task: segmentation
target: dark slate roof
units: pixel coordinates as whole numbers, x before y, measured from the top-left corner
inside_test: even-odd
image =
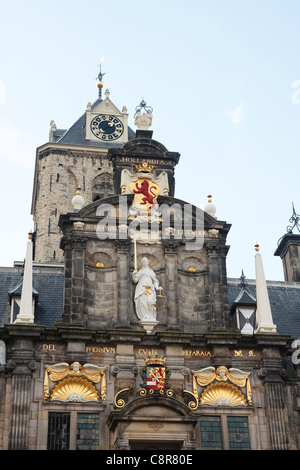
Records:
[[[267,281],[267,286],[272,314],[273,322],[277,327],[277,333],[291,336],[292,338],[296,339],[300,338],[300,283],[289,283],[281,281]],[[228,293],[229,309],[231,307],[241,291],[240,283],[240,279],[234,279],[228,278]],[[247,280],[247,288],[252,297],[256,298],[256,289],[255,280]]]
[[[94,141],[85,139],[85,121],[86,123],[85,112],[68,130],[58,129],[55,132],[53,138],[56,143],[82,145],[96,147],[122,147],[124,143],[120,144],[110,142]],[[128,140],[135,138],[135,134],[133,130],[128,126]],[[98,98],[92,106],[92,110],[103,101]]]
[[[56,265],[52,267],[48,265],[38,266],[33,265],[33,290],[36,294],[37,304],[35,314],[35,324],[51,328],[55,321],[60,320],[63,312],[63,296],[64,274],[62,265]],[[267,281],[267,285],[274,324],[277,326],[277,331],[279,334],[290,335],[292,339],[300,339],[300,283],[289,283],[278,281]],[[16,289],[20,294],[20,285],[22,281],[22,274],[23,268],[21,264],[11,268],[0,268],[0,326],[10,322],[10,294]],[[229,311],[236,300],[245,298],[245,292],[242,292],[242,297],[240,297],[241,291],[241,279],[228,278],[228,299]],[[253,301],[256,297],[256,293],[255,280],[247,280],[247,290],[251,297],[246,296],[246,300]]]
[[[240,291],[237,297],[235,298],[233,303],[231,307],[232,308],[238,305],[243,306],[252,306],[256,305],[256,301],[255,296],[251,295],[250,291],[248,287],[240,286]]]
[[[63,267],[40,267],[33,266],[33,292],[36,297],[35,323],[42,326],[51,327],[54,321],[61,320],[63,308],[63,297],[64,275]],[[0,326],[10,322],[10,298],[11,294],[20,295],[21,291],[22,274],[23,266],[16,266],[11,268],[0,268]]]

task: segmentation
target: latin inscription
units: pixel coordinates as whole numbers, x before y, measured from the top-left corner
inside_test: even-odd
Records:
[[[102,346],[104,347],[96,346],[87,346],[86,348],[86,352],[91,352],[97,354],[115,354],[115,351],[116,353],[115,347],[110,347]]]
[[[212,356],[210,351],[206,350],[182,350],[182,354],[185,356],[190,357],[200,358],[204,359],[209,358]]]
[[[55,344],[43,344],[43,351],[56,351]]]

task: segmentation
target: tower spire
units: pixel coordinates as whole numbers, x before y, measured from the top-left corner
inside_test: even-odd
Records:
[[[102,67],[101,67],[104,60],[104,57],[102,57],[99,64],[100,69],[99,72],[97,79],[98,79],[97,86],[99,91],[99,95],[98,95],[101,100],[102,98],[102,90],[104,85],[102,81],[103,77],[105,74],[106,73],[102,73]]]

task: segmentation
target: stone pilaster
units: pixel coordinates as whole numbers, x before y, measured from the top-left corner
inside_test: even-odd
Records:
[[[178,252],[179,242],[176,240],[163,240],[163,245],[165,254],[166,270],[166,294],[168,299],[168,303],[170,307],[169,321],[168,328],[173,330],[173,328],[177,329],[180,327],[179,322],[179,314],[178,291]]]
[[[274,369],[265,367],[260,369],[259,373],[259,377],[264,380],[266,403],[266,409],[270,432],[271,450],[289,450],[288,429],[288,411],[285,405],[285,391],[283,377],[287,374],[285,370]]]
[[[212,317],[211,322],[212,330],[225,329],[225,315],[228,309],[227,287],[226,264],[226,257],[228,249],[226,246],[222,246],[219,240],[216,241],[208,240],[205,246],[208,255],[209,263],[208,267],[209,269],[209,281],[212,304]]]
[[[68,241],[64,241],[61,245],[64,249],[65,263],[65,285],[64,306],[63,321],[69,323],[84,324],[84,270],[87,238],[78,236],[72,236]]]
[[[118,281],[117,285],[118,303],[118,322],[117,327],[122,328],[128,328],[130,325],[130,320],[132,308],[130,305],[130,291],[129,287],[130,277],[130,251],[132,243],[130,240],[117,239],[115,243],[117,250],[117,277]]]
[[[28,434],[30,415],[30,404],[32,399],[31,395],[32,381],[32,372],[37,368],[37,363],[28,357],[32,355],[32,350],[27,346],[32,346],[31,341],[23,341],[25,349],[17,349],[14,354],[17,358],[9,360],[6,366],[7,372],[12,372],[12,384],[11,403],[10,426],[9,441],[8,446],[9,450],[26,450],[28,447]],[[22,356],[24,360],[20,360]]]

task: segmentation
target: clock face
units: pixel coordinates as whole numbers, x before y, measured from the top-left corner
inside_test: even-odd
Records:
[[[123,132],[124,132],[124,128],[123,124],[117,117],[109,115],[103,115],[101,114],[92,119],[91,124],[91,130],[94,135],[99,139],[104,141],[108,141],[115,140],[122,136]]]

